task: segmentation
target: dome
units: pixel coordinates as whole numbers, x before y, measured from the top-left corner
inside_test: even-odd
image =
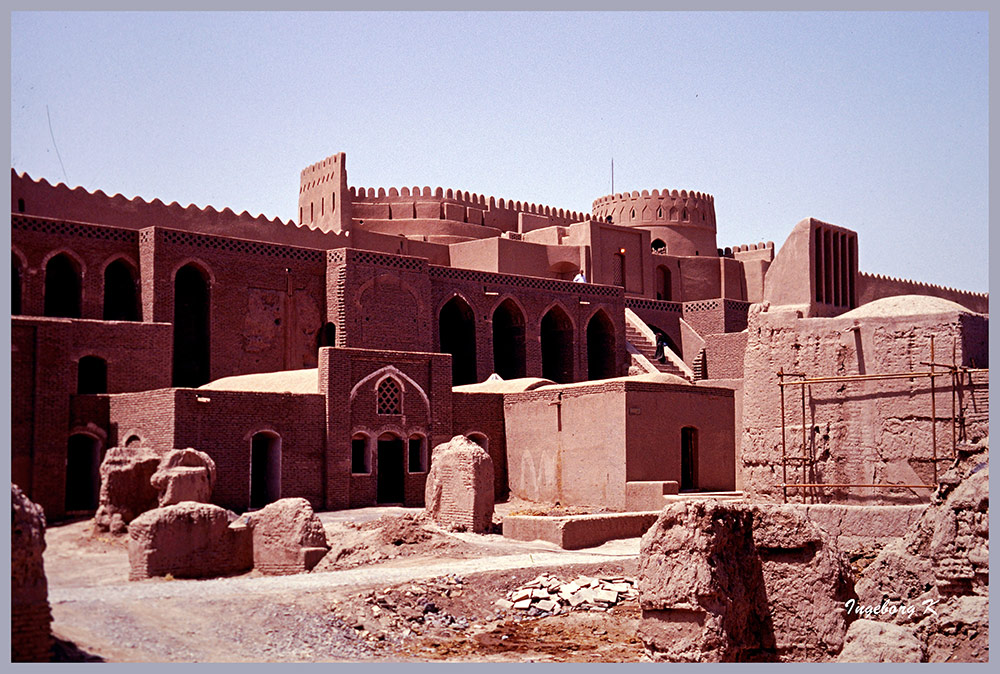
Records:
[[[880,299],[869,302],[839,316],[841,318],[903,317],[950,313],[976,313],[957,303],[940,297],[921,295],[900,295]]]

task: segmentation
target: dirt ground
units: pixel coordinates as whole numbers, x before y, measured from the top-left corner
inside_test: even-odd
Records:
[[[164,662],[449,661],[510,662],[634,662],[642,659],[644,649],[636,636],[640,612],[635,599],[625,599],[610,608],[529,615],[523,610],[501,608],[495,602],[545,572],[567,582],[578,576],[635,578],[639,540],[616,541],[591,550],[565,552],[548,543],[508,541],[498,534],[451,534],[422,519],[417,511],[391,508],[320,514],[333,549],[310,574],[266,578],[255,571],[231,578],[196,581],[160,579],[129,583],[126,538],[93,533],[90,520],[49,527],[45,560],[58,661]],[[524,510],[523,504],[503,504],[507,512]]]

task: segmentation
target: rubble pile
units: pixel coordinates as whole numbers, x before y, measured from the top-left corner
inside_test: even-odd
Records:
[[[548,574],[542,574],[533,580],[508,593],[505,599],[496,600],[495,604],[505,610],[511,609],[525,611],[529,617],[543,617],[573,610],[598,611],[608,611],[620,602],[637,598],[638,594],[634,580],[622,576],[595,578],[581,575],[568,583]]]
[[[881,630],[856,628],[851,650],[845,647],[839,658],[842,663],[880,658],[886,661],[959,662],[988,661],[989,653],[989,493],[988,437],[973,444],[959,444],[955,464],[939,478],[939,487],[919,521],[904,537],[888,545],[866,569],[856,584],[858,603],[850,608],[853,615],[879,622]],[[899,633],[916,645],[905,652],[898,650]]]
[[[343,604],[335,603],[330,606],[331,612],[346,625],[355,629],[360,637],[370,642],[388,642],[398,645],[406,638],[431,632],[462,631],[471,626],[468,618],[455,615],[445,608],[445,604],[461,603],[456,601],[465,594],[464,579],[454,574],[366,592]]]

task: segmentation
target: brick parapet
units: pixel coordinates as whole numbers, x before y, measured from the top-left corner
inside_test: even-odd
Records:
[[[109,196],[101,190],[90,192],[81,187],[70,188],[62,183],[53,185],[43,178],[36,180],[25,174],[18,174],[11,169],[11,214],[51,218],[81,223],[99,223],[128,230],[137,230],[152,226],[161,226],[191,232],[234,236],[257,240],[328,248],[341,238],[336,235],[279,219],[243,212],[238,214],[227,207],[220,211],[211,206],[199,207],[193,204],[182,206],[176,202],[166,204],[158,199],[147,201],[139,197],[127,198],[120,194]],[[19,207],[22,201],[24,205],[23,211]]]
[[[989,294],[966,291],[948,287],[916,281],[863,272],[858,272],[857,300],[859,305],[863,304],[885,297],[904,294],[928,295],[950,300],[978,313],[989,314]]]

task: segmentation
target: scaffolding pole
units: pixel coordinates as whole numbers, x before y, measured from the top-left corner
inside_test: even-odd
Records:
[[[808,378],[805,373],[785,373],[782,368],[778,372],[781,414],[782,450],[782,483],[783,501],[788,502],[788,488],[812,489],[825,487],[832,488],[889,488],[936,489],[938,479],[936,425],[936,377],[947,376],[951,378],[952,409],[951,414],[953,458],[957,456],[957,388],[966,372],[986,371],[986,368],[970,368],[957,365],[957,342],[953,338],[952,364],[935,363],[935,351],[934,336],[930,335],[930,361],[921,361],[920,364],[929,366],[931,370],[877,374],[829,376]],[[806,482],[809,458],[806,430],[806,386],[813,384],[924,378],[930,379],[931,409],[932,461],[933,485],[877,483],[865,484],[847,483],[830,484]],[[785,386],[801,386],[802,438],[802,453],[800,457],[789,457],[787,453],[785,395]],[[802,483],[787,483],[788,462],[802,461]],[[795,377],[799,379],[786,381],[786,377]],[[937,370],[942,367],[945,371]]]

